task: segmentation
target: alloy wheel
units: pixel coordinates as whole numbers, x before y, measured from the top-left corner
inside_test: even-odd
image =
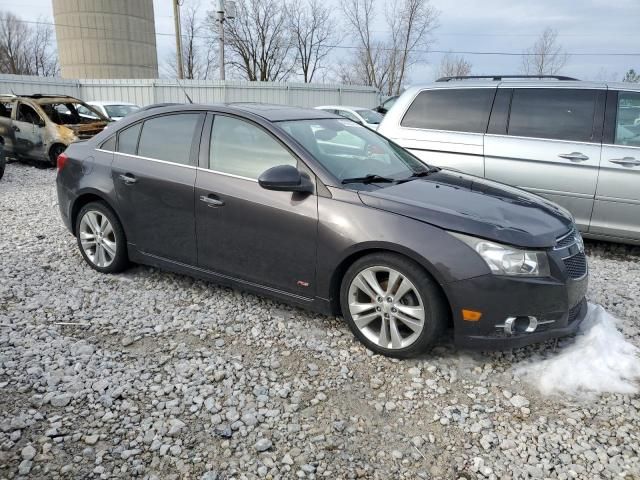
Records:
[[[107,217],[101,212],[93,210],[88,210],[81,219],[79,230],[80,242],[83,250],[89,260],[96,266],[102,268],[108,267],[114,260],[117,250],[117,245],[115,233],[113,228]]]
[[[373,266],[360,271],[351,282],[348,293],[348,305],[350,313],[357,328],[371,341],[383,348],[390,349],[399,349],[408,347],[418,339],[425,325],[425,308],[420,294],[412,282],[404,275],[393,268],[381,266]]]

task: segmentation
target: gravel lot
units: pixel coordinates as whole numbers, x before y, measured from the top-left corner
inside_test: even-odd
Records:
[[[640,395],[630,394],[544,396],[517,373],[514,365],[559,354],[576,340],[562,340],[557,350],[552,343],[508,352],[489,354],[462,352],[447,343],[415,361],[396,361],[371,354],[354,340],[342,320],[313,314],[266,299],[138,265],[117,276],[100,275],[84,264],[72,236],[62,226],[56,203],[54,170],[12,163],[0,185],[0,478],[131,478],[251,479],[255,478],[492,479],[529,478],[640,479]],[[591,269],[590,299],[620,319],[619,325],[630,342],[640,346],[640,249],[602,243],[587,243]]]

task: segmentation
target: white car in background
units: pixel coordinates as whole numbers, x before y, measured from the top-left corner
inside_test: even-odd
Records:
[[[337,106],[328,106],[319,106],[314,108],[322,110],[342,116],[365,126],[373,130],[377,130],[378,127],[383,118],[381,114],[373,110],[361,107]]]
[[[90,101],[86,104],[90,105],[111,120],[115,121],[119,120],[127,115],[140,109],[140,106],[133,103],[117,101]],[[87,110],[86,112],[82,111],[79,111],[80,115],[89,117],[92,113]]]

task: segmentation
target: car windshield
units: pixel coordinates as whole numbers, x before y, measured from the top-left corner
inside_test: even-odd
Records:
[[[50,119],[55,123],[60,125],[92,123],[96,121],[108,121],[103,115],[92,107],[81,102],[67,102],[63,103],[41,103],[40,106]]]
[[[405,179],[414,175],[429,171],[430,167],[405,150],[367,128],[345,119],[318,119],[314,120],[301,120],[281,122],[279,125],[294,138],[332,174],[340,181],[367,177],[374,180],[379,177],[393,181]]]
[[[109,117],[123,117],[131,113],[136,111],[140,108],[136,105],[105,105],[104,107]]]
[[[372,124],[377,124],[381,123],[382,119],[382,115],[372,110],[366,109],[356,110],[354,111],[363,118],[367,123]]]

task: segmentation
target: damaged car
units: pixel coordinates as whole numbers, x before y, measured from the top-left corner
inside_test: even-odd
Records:
[[[105,116],[94,108],[78,99],[70,96],[36,94],[23,96],[9,95],[0,95],[0,139],[5,155],[20,160],[25,159],[48,162],[55,167],[57,157],[73,142],[88,139],[101,132],[110,121]],[[88,110],[95,114],[95,118],[88,118],[80,114],[79,110]]]

